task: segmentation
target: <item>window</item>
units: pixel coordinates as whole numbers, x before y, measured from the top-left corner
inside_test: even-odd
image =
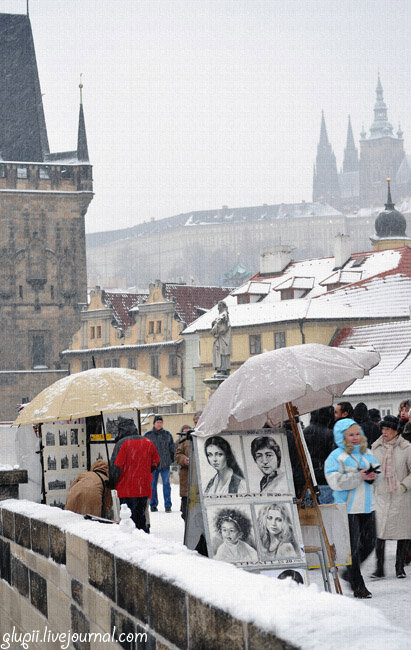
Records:
[[[150,374],[155,377],[160,377],[159,368],[159,357],[156,355],[152,355],[150,358]]]
[[[50,177],[50,172],[49,174],[50,169],[49,166],[45,166],[43,167],[39,167],[38,173],[39,177],[39,179],[49,179]]]
[[[107,368],[110,367],[111,367],[111,359],[104,359],[103,362],[103,367]]]
[[[382,418],[386,416],[386,415],[390,415],[392,414],[391,407],[381,407],[379,408]]]
[[[149,321],[148,332],[149,334],[153,334],[154,332],[154,321]]]
[[[43,334],[33,334],[32,339],[32,364],[33,368],[40,366],[46,366],[45,359],[45,343]]]
[[[247,304],[250,302],[250,298],[249,294],[239,294],[237,297],[237,304]]]
[[[73,168],[68,166],[63,166],[65,167],[61,167],[61,177],[64,179],[72,179],[73,177]]]
[[[281,348],[286,347],[285,334],[285,332],[276,332],[274,335],[274,348],[277,349]]]
[[[96,327],[92,326],[90,328],[90,339],[94,339],[95,337],[95,328]]]
[[[27,179],[28,175],[28,172],[27,167],[23,166],[25,167],[17,167],[17,178],[20,179]]]
[[[281,291],[281,300],[293,299],[294,297],[294,290],[292,289],[285,289]]]
[[[101,326],[97,326],[96,329],[96,334],[97,338],[101,338],[102,334],[102,331]]]
[[[0,164],[0,178],[5,178],[6,176],[6,166],[4,164]]]
[[[178,376],[179,374],[179,358],[177,355],[173,354],[174,355],[169,355],[169,376]]]
[[[114,367],[120,367],[120,359],[118,358],[113,358],[111,362],[111,366]]]
[[[21,285],[19,285],[19,296],[22,300],[23,296],[23,286]]]
[[[81,363],[82,367],[82,371],[88,370],[88,360],[86,359],[84,361],[83,359]]]
[[[50,296],[51,300],[54,300],[54,287],[52,284],[50,287]]]
[[[135,357],[128,357],[127,365],[129,369],[137,369],[137,358]]]
[[[29,403],[30,399],[29,401],[29,397],[22,397],[21,402],[21,404],[25,404]]]
[[[156,321],[156,333],[161,333],[162,329],[162,321],[160,320],[161,321]]]
[[[261,353],[261,335],[249,335],[249,344],[250,354],[253,354],[252,355]]]

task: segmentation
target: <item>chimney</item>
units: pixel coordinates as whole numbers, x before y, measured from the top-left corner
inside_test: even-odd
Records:
[[[345,234],[340,233],[335,236],[334,242],[334,255],[335,261],[334,268],[338,269],[342,268],[351,256],[351,247],[350,236]]]
[[[262,250],[260,256],[260,274],[270,274],[279,273],[285,269],[291,261],[291,255],[292,247],[285,244],[280,244]]]

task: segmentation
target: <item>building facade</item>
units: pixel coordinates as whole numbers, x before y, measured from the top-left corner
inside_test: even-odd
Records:
[[[89,161],[83,108],[80,94],[79,124],[76,150],[62,153],[50,153],[44,116],[34,46],[29,17],[25,15],[0,14],[0,58],[2,62],[2,81],[0,93],[0,320],[2,327],[2,345],[0,351],[0,420],[15,419],[17,404],[30,400],[41,390],[67,372],[60,353],[69,343],[79,325],[80,309],[87,299],[85,232],[84,218],[93,195],[92,170]]]
[[[195,401],[193,362],[186,363],[184,342],[181,335],[183,329],[228,294],[229,290],[219,287],[201,287],[189,285],[167,284],[158,280],[150,284],[148,294],[135,294],[103,291],[98,287],[91,291],[89,304],[81,311],[81,327],[73,337],[70,348],[63,352],[64,357],[69,361],[72,374],[94,367],[122,367],[140,370],[157,378],[184,397],[188,401]]]
[[[308,343],[339,344],[341,331],[351,332],[363,326],[371,326],[386,323],[402,325],[410,320],[411,272],[411,239],[407,237],[405,218],[394,208],[389,190],[386,207],[375,220],[375,233],[372,238],[373,250],[352,253],[350,238],[343,234],[336,238],[334,256],[293,262],[290,246],[270,247],[263,251],[260,260],[260,271],[244,284],[232,291],[225,300],[229,312],[232,344],[231,367],[233,371],[250,357],[278,348]],[[187,349],[199,349],[199,360],[195,368],[197,408],[203,408],[210,394],[204,383],[213,373],[213,348],[214,338],[211,333],[211,325],[217,314],[217,305],[212,310],[186,328],[183,333]]]

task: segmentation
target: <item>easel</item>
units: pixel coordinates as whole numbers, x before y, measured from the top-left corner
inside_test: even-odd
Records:
[[[309,462],[306,453],[301,426],[297,419],[298,417],[298,410],[291,402],[287,402],[286,406],[288,417],[293,433],[298,453],[305,479],[305,483],[301,498],[298,502],[298,510],[301,522],[309,522],[309,524],[305,523],[305,525],[314,525],[319,527],[320,537],[322,544],[325,548],[328,557],[329,569],[333,577],[336,593],[342,594],[342,591],[338,576],[338,571],[335,562],[335,549],[334,545],[330,545],[322,517],[317,498],[319,491],[317,486],[314,487],[312,465],[310,470]],[[313,505],[303,508],[302,503],[308,489]]]

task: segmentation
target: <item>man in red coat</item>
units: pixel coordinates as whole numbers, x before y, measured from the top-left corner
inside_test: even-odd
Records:
[[[122,427],[119,422],[117,441],[113,451],[110,463],[110,483],[115,486],[121,504],[126,503],[132,512],[131,516],[137,528],[148,532],[145,514],[147,499],[151,497],[151,491],[152,471],[156,468],[160,461],[156,448],[150,439],[140,437],[132,420],[126,420],[127,426]]]

